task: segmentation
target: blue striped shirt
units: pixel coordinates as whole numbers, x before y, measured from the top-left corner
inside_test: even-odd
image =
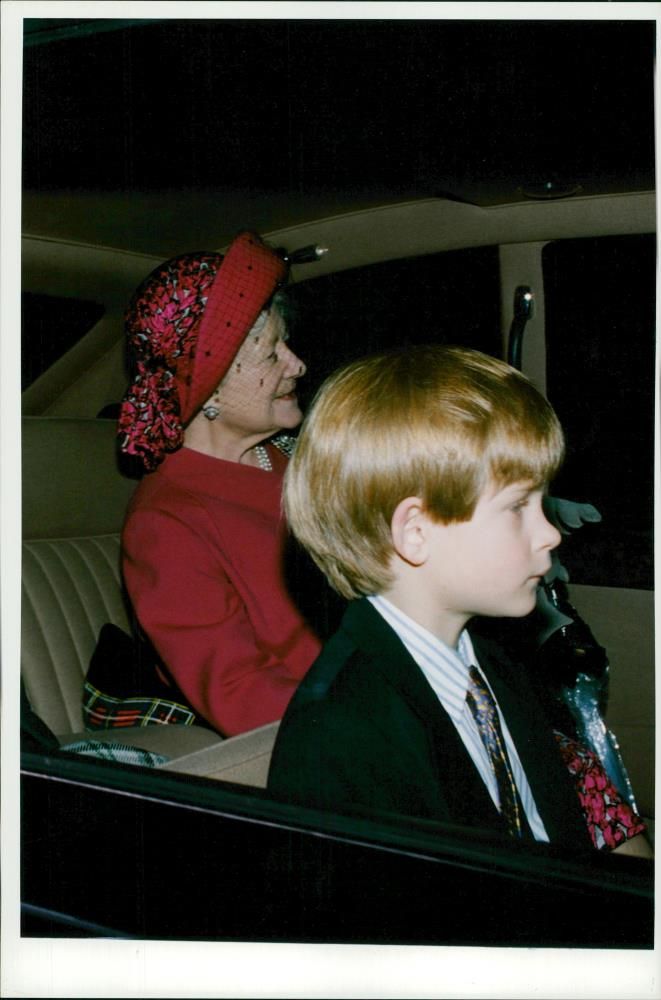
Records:
[[[496,807],[500,806],[497,780],[487,751],[482,741],[477,724],[466,701],[470,665],[479,669],[487,688],[491,689],[478,664],[470,637],[466,629],[461,632],[456,650],[450,647],[380,595],[367,598],[397,635],[421,670],[450,718],[485,784]],[[504,738],[518,792],[535,840],[548,842],[549,838],[534,801],[531,790],[510,733],[499,707],[497,706]]]

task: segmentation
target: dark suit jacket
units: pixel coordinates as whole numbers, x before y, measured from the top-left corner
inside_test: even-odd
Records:
[[[392,629],[366,599],[350,603],[341,625],[301,683],[282,720],[272,758],[268,786],[277,797],[316,808],[367,815],[383,811],[505,831],[502,820],[456,730],[425,677]],[[549,723],[522,666],[511,663],[497,647],[478,636],[472,635],[478,661],[491,685],[510,730],[551,842],[582,849],[592,846],[573,782],[561,759]]]

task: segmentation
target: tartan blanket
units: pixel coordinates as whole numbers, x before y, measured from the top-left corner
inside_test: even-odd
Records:
[[[86,729],[123,728],[156,724],[174,724],[193,725],[196,720],[195,712],[183,705],[160,697],[138,696],[119,698],[98,690],[89,680],[84,683],[83,694],[83,715]]]

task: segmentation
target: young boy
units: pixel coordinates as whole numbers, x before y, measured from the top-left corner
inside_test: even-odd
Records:
[[[544,491],[563,461],[563,434],[551,406],[524,376],[504,363],[475,351],[433,345],[382,355],[351,364],[326,380],[307,417],[285,480],[285,508],[292,531],[342,596],[351,600],[341,625],[300,685],[282,720],[272,759],[268,786],[276,796],[313,807],[372,816],[383,811],[493,829],[512,836],[590,848],[591,841],[574,780],[523,667],[466,626],[474,616],[521,617],[534,610],[538,588],[561,536],[543,515]]]

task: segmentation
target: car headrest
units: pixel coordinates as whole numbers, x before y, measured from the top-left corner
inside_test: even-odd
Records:
[[[113,420],[51,417],[24,417],[22,421],[22,511],[24,539],[68,538],[115,533],[120,531],[128,501],[137,482],[121,473],[118,463],[116,440],[116,424]]]

